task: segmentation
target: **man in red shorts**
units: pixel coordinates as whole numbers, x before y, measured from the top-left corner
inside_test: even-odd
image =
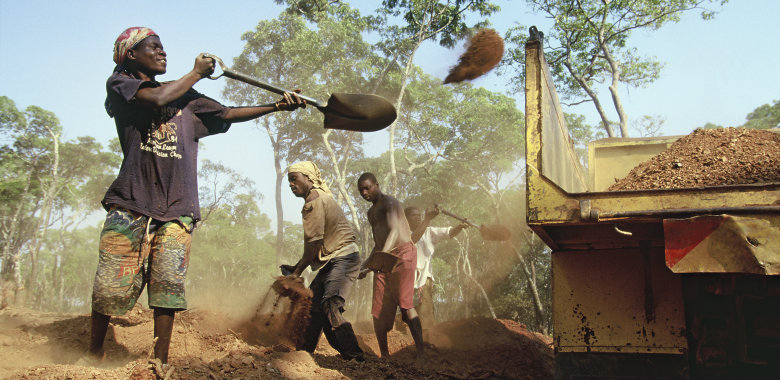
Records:
[[[381,358],[389,357],[387,334],[393,326],[396,310],[400,306],[403,321],[408,325],[415,343],[418,363],[424,361],[424,350],[421,323],[413,304],[414,284],[417,256],[416,246],[411,239],[411,231],[401,204],[396,198],[382,193],[373,173],[363,173],[358,180],[358,189],[361,196],[372,204],[367,213],[372,229],[375,244],[373,251],[391,252],[399,256],[402,263],[391,273],[374,273],[372,312],[375,332],[380,350]],[[365,277],[368,270],[363,268],[359,278]]]

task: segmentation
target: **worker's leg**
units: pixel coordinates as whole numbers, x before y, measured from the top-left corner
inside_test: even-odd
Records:
[[[303,337],[303,342],[295,348],[297,349],[306,351],[312,353],[315,351],[325,323],[327,319],[323,313],[318,311],[312,311],[309,323]]]
[[[418,358],[422,358],[424,355],[424,346],[422,330],[422,326],[419,318],[415,309],[411,308],[412,309],[401,309],[401,313],[404,321],[408,326],[414,341]]]
[[[98,358],[103,356],[103,346],[109,323],[111,317],[95,311],[93,309],[91,317],[91,327],[89,353]]]
[[[149,260],[148,291],[149,305],[154,311],[154,336],[156,340],[154,351],[155,357],[165,364],[168,360],[168,355],[174,323],[175,312],[187,309],[187,303],[185,297],[185,282],[189,260],[191,237],[193,224],[191,218],[183,217],[178,220],[167,222],[153,222],[149,230],[152,235]],[[160,228],[154,228],[156,223]]]
[[[154,308],[154,336],[155,340],[154,353],[155,358],[159,359],[164,365],[168,360],[168,355],[175,315],[175,310],[166,308]]]
[[[104,354],[104,344],[111,316],[123,315],[134,306],[144,286],[144,276],[148,269],[149,246],[145,239],[148,217],[126,210],[114,207],[108,212],[100,235],[98,264],[93,284],[89,354],[100,359]]]
[[[403,261],[398,272],[393,273],[394,281],[391,282],[397,290],[398,303],[401,309],[402,318],[409,327],[410,331],[415,343],[418,358],[422,359],[424,352],[424,348],[421,323],[414,306],[414,283],[416,267],[416,260],[417,254],[415,245],[411,243],[406,243],[397,248],[399,255]]]
[[[387,338],[387,334],[391,328],[391,324],[386,323],[388,322],[377,318],[373,318],[373,322],[374,330],[377,340],[378,345],[380,350],[380,357],[385,358],[389,358],[390,356]]]
[[[387,333],[392,327],[392,318],[394,318],[396,307],[388,293],[386,294],[385,289],[388,275],[380,273],[374,273],[372,300],[372,308],[373,326],[380,352],[380,357],[385,358],[389,357],[389,351],[387,339]],[[387,322],[387,314],[389,314],[390,322]],[[385,301],[386,296],[388,301]],[[389,313],[392,309],[392,314]]]
[[[432,327],[435,323],[433,297],[432,295],[433,289],[432,279],[428,278],[425,284],[418,289],[417,290],[418,302],[415,308],[422,322],[423,328],[427,329]]]
[[[355,359],[359,361],[364,361],[363,352],[359,345],[353,329],[350,323],[345,320],[342,315],[343,311],[344,300],[339,296],[335,296],[330,298],[323,304],[330,327],[326,332],[326,336],[333,340],[336,344],[331,343],[339,352],[345,360]]]
[[[331,259],[320,271],[326,278],[323,295],[322,308],[327,319],[328,326],[325,330],[326,337],[334,348],[338,350],[342,357],[347,360],[355,359],[363,362],[363,352],[360,347],[351,325],[343,316],[345,302],[359,273],[361,261],[358,252],[347,255]]]

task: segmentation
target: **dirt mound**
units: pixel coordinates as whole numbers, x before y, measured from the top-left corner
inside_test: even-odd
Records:
[[[169,361],[174,367],[168,379],[211,379],[230,378],[253,379],[293,379],[306,378],[329,379],[393,379],[416,378],[433,379],[472,378],[547,379],[553,377],[553,356],[550,338],[531,333],[521,325],[511,321],[476,318],[442,323],[424,332],[428,356],[427,365],[415,366],[413,338],[394,330],[389,333],[390,360],[379,359],[375,337],[372,333],[358,334],[359,343],[367,354],[365,362],[343,361],[323,337],[314,355],[279,344],[272,346],[252,344],[241,329],[247,318],[234,318],[221,313],[203,310],[190,310],[176,314]],[[15,360],[4,360],[0,366],[0,379],[120,379],[159,380],[168,369],[158,367],[148,359],[152,346],[152,312],[138,306],[126,316],[112,318],[106,345],[107,357],[100,363],[86,363],[79,361],[84,356],[88,341],[89,317],[85,315],[60,315],[21,310],[0,310],[0,356]]]
[[[698,129],[677,141],[665,151],[642,163],[630,171],[627,176],[609,187],[608,191],[625,190],[684,188],[710,186],[780,182],[780,133],[768,131],[739,128],[722,128],[718,129]]]
[[[463,82],[465,80],[472,80],[486,73],[494,68],[500,61],[503,56],[504,50],[504,42],[502,38],[495,30],[489,29],[483,29],[476,33],[470,40],[465,52],[460,56],[458,64],[451,69],[443,84]]]

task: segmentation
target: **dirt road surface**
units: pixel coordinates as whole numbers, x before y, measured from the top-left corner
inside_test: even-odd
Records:
[[[530,332],[522,325],[511,321],[480,318],[443,322],[424,333],[429,356],[427,365],[415,366],[413,340],[410,336],[394,330],[389,335],[391,358],[387,360],[377,358],[378,347],[369,323],[355,324],[361,347],[367,352],[367,360],[363,363],[342,360],[323,338],[314,354],[293,350],[282,344],[267,346],[249,343],[245,336],[250,319],[242,320],[214,312],[198,309],[177,313],[169,361],[175,367],[167,379],[471,379],[548,379],[553,377],[553,361],[552,340],[548,337]],[[113,379],[155,380],[164,378],[167,373],[149,362],[149,354],[152,349],[152,311],[138,306],[125,316],[112,318],[105,346],[108,355],[101,363],[84,363],[83,359],[89,336],[89,316],[45,313],[15,308],[0,309],[0,357],[4,358],[0,365],[0,379]]]

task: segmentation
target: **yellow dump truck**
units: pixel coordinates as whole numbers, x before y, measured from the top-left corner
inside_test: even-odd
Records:
[[[678,138],[670,137],[601,140],[590,144],[588,171],[584,170],[575,154],[543,52],[542,44],[532,37],[526,46],[525,118],[526,122],[527,225],[552,249],[552,310],[556,379],[731,379],[780,378],[780,183],[636,191],[605,191],[610,184],[626,175],[632,167],[669,147]]]

